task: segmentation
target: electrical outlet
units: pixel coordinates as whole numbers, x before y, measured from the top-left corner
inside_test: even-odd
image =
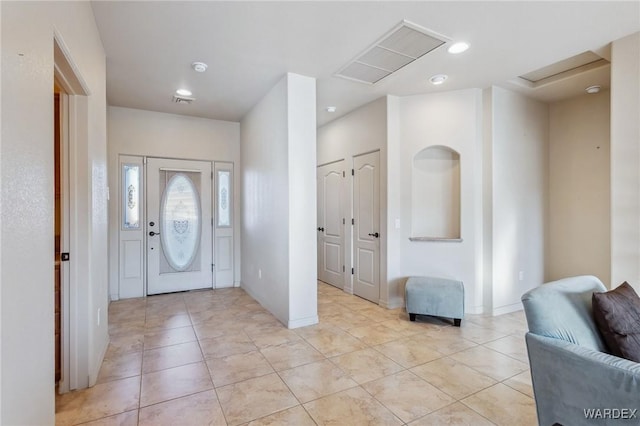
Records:
[[[519,271],[518,277],[519,281],[523,281],[524,279],[524,273],[523,271]]]
[[[262,279],[262,273],[261,269],[258,269],[258,278],[261,279]]]

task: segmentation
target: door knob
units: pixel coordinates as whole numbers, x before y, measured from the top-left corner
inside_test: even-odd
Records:
[[[149,224],[149,226],[154,226],[155,224],[152,220]]]
[[[160,235],[160,233],[157,233],[153,231],[150,231],[149,233],[149,237],[150,236]]]
[[[324,232],[325,228],[324,230],[324,227],[318,227],[317,230],[323,232]]]
[[[379,238],[379,233],[377,232],[373,233],[370,233],[367,235],[372,236],[376,238]]]

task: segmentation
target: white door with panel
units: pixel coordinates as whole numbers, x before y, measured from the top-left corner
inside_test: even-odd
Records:
[[[368,300],[379,303],[380,291],[379,277],[380,249],[379,239],[380,235],[379,204],[379,151],[354,157],[353,162],[354,175],[353,186],[354,231],[353,258],[354,266],[353,293]]]
[[[318,167],[317,171],[318,221],[318,279],[342,289],[344,285],[344,224],[345,220],[344,211],[344,160]]]
[[[212,162],[154,158],[148,158],[146,171],[147,179],[147,295],[213,287],[212,218],[211,186],[212,180]]]

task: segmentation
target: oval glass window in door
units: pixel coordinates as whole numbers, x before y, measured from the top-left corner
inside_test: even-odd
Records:
[[[196,256],[200,243],[201,215],[200,202],[198,192],[192,180],[186,174],[178,173],[171,177],[165,188],[160,207],[161,244],[167,261],[172,268],[179,272],[188,269]]]

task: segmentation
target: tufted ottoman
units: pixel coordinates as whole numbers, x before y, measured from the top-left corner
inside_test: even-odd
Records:
[[[406,310],[410,317],[410,321],[415,321],[416,314],[452,318],[454,319],[454,325],[459,327],[464,314],[464,287],[462,282],[450,279],[431,277],[411,277],[407,279],[405,289],[405,298]]]

